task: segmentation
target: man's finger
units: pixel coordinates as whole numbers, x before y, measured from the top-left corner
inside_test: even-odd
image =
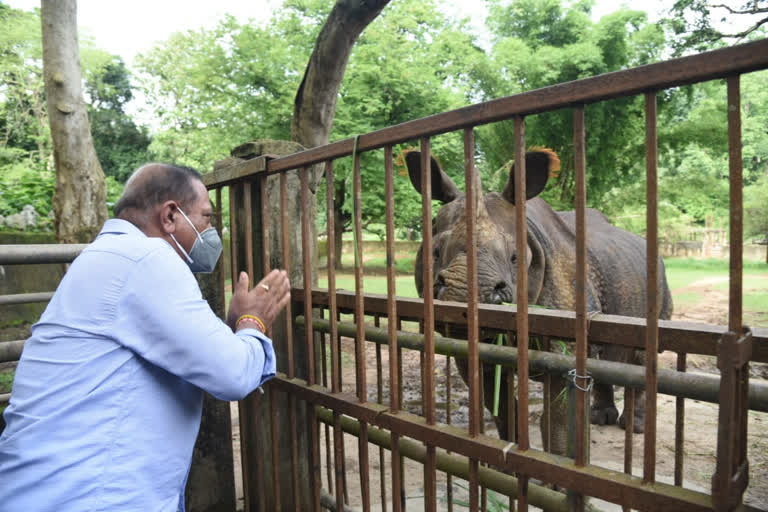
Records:
[[[247,293],[248,290],[249,280],[248,274],[243,271],[239,273],[239,278],[237,283],[235,292]]]

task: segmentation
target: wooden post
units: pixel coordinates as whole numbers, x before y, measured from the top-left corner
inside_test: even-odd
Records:
[[[243,467],[246,510],[257,510],[262,500],[266,511],[274,510],[275,503],[273,475],[273,448],[271,426],[272,410],[276,413],[278,427],[277,438],[279,503],[282,510],[308,510],[311,495],[310,430],[308,406],[305,402],[289,400],[280,392],[270,394],[267,383],[265,393],[255,392],[241,403],[240,416]],[[266,181],[267,190],[270,268],[285,268],[282,248],[281,213],[287,215],[289,238],[289,275],[293,287],[303,287],[303,261],[301,253],[301,220],[302,203],[297,172],[289,171],[287,175],[287,207],[284,212],[280,207],[279,175],[271,176]],[[260,180],[256,179],[251,184],[251,202],[254,283],[263,276],[262,213]],[[264,155],[284,155],[303,150],[302,146],[293,142],[269,140],[260,140],[243,144],[232,151],[234,159],[249,159]],[[285,322],[279,318],[273,323],[271,335],[276,352],[278,372],[287,373],[288,353]],[[243,262],[237,270],[246,270],[245,231],[245,202],[241,199],[237,203],[236,220],[238,243],[238,262]],[[293,353],[295,376],[307,379],[307,355],[306,346],[294,331]],[[292,443],[298,443],[298,479],[293,478]],[[316,203],[311,193],[310,210],[310,225],[314,235],[314,221],[316,214]],[[292,435],[290,405],[295,402],[296,440]],[[256,478],[257,465],[261,465],[262,482]],[[304,310],[294,305],[292,309],[294,315]],[[276,396],[276,404],[269,404],[270,396]],[[312,254],[312,266],[316,268],[316,255]],[[294,502],[297,495],[302,503]],[[299,485],[297,493],[293,485]],[[319,359],[315,367],[319,369]]]

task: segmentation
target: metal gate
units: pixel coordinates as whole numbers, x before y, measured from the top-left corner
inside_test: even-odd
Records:
[[[243,448],[244,470],[272,480],[272,506],[280,509],[281,497],[299,511],[343,503],[346,491],[343,432],[358,436],[360,499],[363,511],[371,508],[370,444],[378,445],[381,503],[402,510],[403,456],[423,463],[425,509],[437,510],[436,475],[438,471],[468,479],[468,509],[477,511],[488,487],[510,497],[522,511],[530,504],[550,510],[583,509],[588,495],[639,510],[730,510],[740,504],[748,479],[746,423],[748,408],[767,410],[765,386],[748,384],[747,361],[768,362],[768,332],[752,332],[742,324],[742,174],[739,75],[768,67],[768,40],[553,86],[428,117],[283,157],[262,156],[216,171],[204,177],[221,205],[222,190],[228,187],[232,227],[232,271],[247,269],[253,278],[277,262],[293,275],[294,311],[286,314],[287,359],[269,389],[270,409],[259,435],[271,434],[271,463]],[[466,197],[473,197],[474,126],[513,118],[517,199],[522,199],[526,116],[565,108],[573,109],[577,231],[577,305],[574,311],[528,310],[524,258],[519,257],[517,307],[478,305],[473,202],[467,200],[468,304],[444,303],[432,299],[432,220],[429,163],[430,137],[451,131],[463,130]],[[658,320],[656,95],[664,89],[721,78],[727,78],[730,154],[730,301],[728,326],[713,327]],[[585,183],[585,104],[640,94],[645,96],[647,183],[648,310],[646,319],[601,315],[589,321],[586,310]],[[631,428],[626,435],[623,473],[589,464],[587,445],[587,393],[576,386],[573,459],[531,448],[528,425],[528,379],[531,369],[553,373],[574,369],[579,376],[588,371],[598,380],[647,391],[642,476],[631,475],[633,454]],[[338,291],[335,284],[333,216],[328,213],[328,290],[313,289],[314,228],[311,224],[311,190],[319,166],[327,181],[328,212],[332,212],[334,161],[354,155],[354,207],[356,239],[355,293]],[[424,301],[396,297],[394,265],[393,145],[418,139],[422,153]],[[387,296],[364,293],[362,260],[360,153],[383,150],[386,209]],[[710,493],[683,488],[683,434],[685,397],[719,403],[717,462]],[[517,424],[518,436],[512,444],[483,434],[480,362],[516,368],[518,409],[510,424]],[[469,360],[469,427],[465,430],[436,420],[434,368],[436,353]],[[308,496],[299,492],[299,448],[291,444],[290,470],[281,474],[282,457],[277,437],[282,429],[297,428],[295,415],[284,425],[276,412],[283,396],[309,404],[299,430],[308,429],[306,453],[311,470]],[[661,483],[656,478],[657,392],[677,396],[674,485]],[[477,342],[479,327],[512,332],[521,340],[531,335],[575,340],[575,358],[530,350],[525,342],[516,347],[491,347]],[[421,415],[402,410],[402,349],[421,350],[423,406]],[[587,341],[620,344],[647,350],[646,367],[587,360]],[[288,261],[292,243],[289,225],[289,179],[298,180],[301,231],[299,261]],[[342,392],[341,336],[355,339],[355,395]],[[721,378],[686,375],[686,354],[718,355]],[[369,399],[366,344],[376,344],[376,400]],[[435,335],[435,322],[467,326],[468,341]],[[246,506],[264,510],[263,482],[246,488]],[[677,371],[657,369],[658,349],[677,352]],[[270,240],[270,221],[279,211],[281,246]],[[403,320],[420,321],[423,333],[407,333],[397,330]],[[269,182],[279,197],[279,208],[269,207]],[[518,252],[526,247],[526,232],[518,222]],[[525,218],[525,200],[516,201],[517,218]],[[251,412],[246,405],[241,423],[248,430]],[[382,369],[382,344],[388,353],[388,373]],[[564,495],[544,487],[545,483],[569,490]],[[352,321],[339,321],[341,312],[354,314]],[[293,354],[304,353],[304,363],[298,367]],[[387,319],[387,329],[378,328],[380,319]],[[390,452],[389,464],[385,463],[384,448]]]

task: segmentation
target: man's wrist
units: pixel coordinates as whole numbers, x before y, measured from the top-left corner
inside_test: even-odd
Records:
[[[262,332],[262,333],[266,333],[266,329],[264,324],[262,320],[258,317],[254,315],[245,315],[241,315],[237,320],[235,324],[235,332],[241,329],[241,325],[246,324],[242,328],[255,328]]]

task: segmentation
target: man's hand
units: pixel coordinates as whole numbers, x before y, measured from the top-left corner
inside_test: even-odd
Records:
[[[261,319],[268,331],[276,316],[280,313],[290,300],[290,284],[286,271],[273,270],[253,288],[249,291],[249,279],[246,272],[241,272],[238,281],[235,285],[233,295],[230,303],[227,323],[234,331],[237,327],[235,322],[243,315],[253,315]],[[252,322],[242,322],[241,327],[253,327],[257,324]]]

